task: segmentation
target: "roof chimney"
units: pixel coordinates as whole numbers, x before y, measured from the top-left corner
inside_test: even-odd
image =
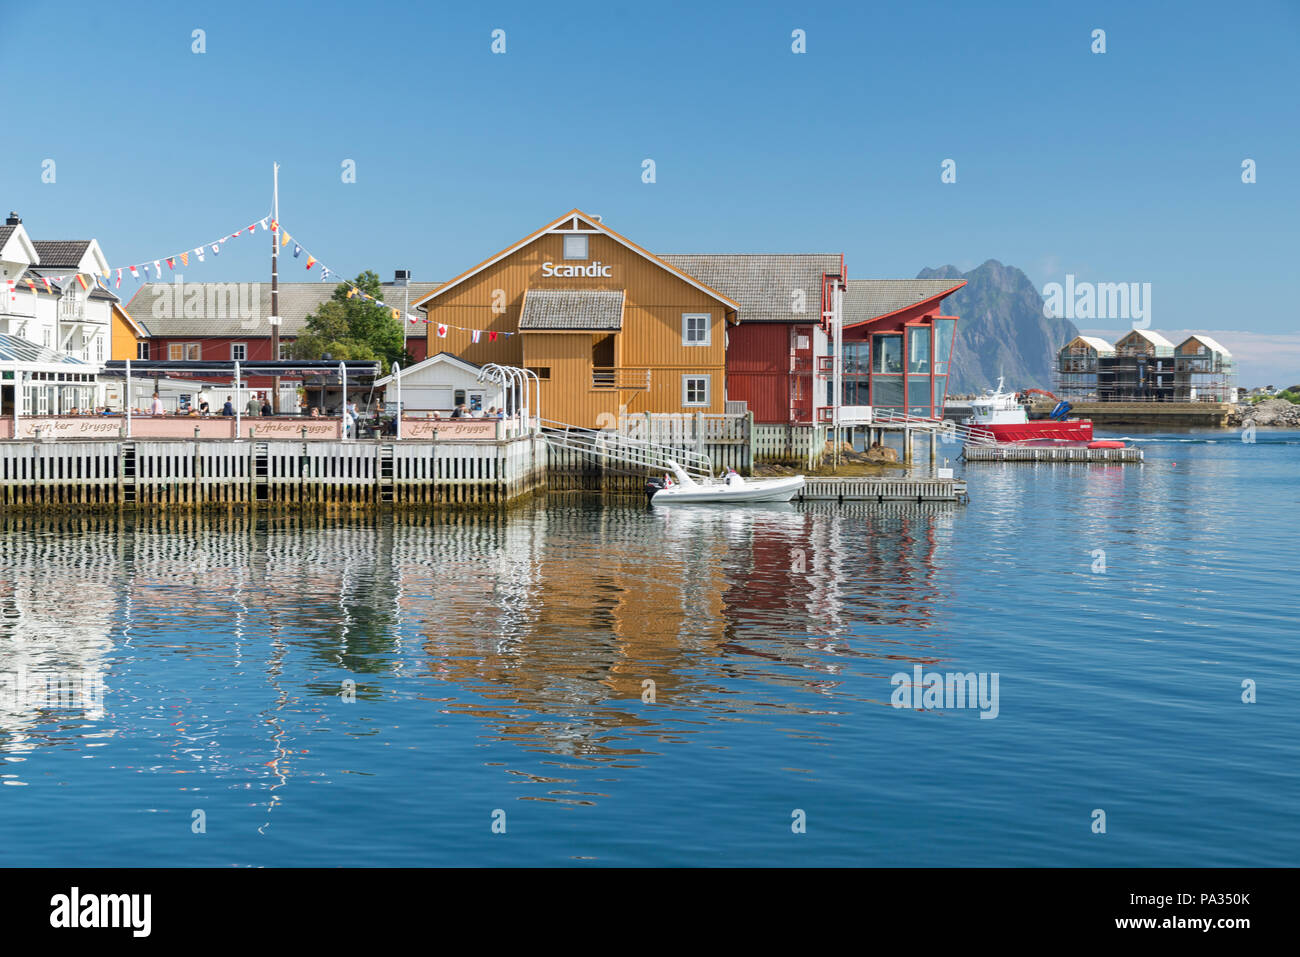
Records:
[[[405,286],[409,284],[410,278],[410,271],[405,269],[395,270],[394,284],[398,286]]]
[[[21,224],[22,220],[15,211],[11,211],[8,218],[6,220],[5,225],[10,226],[16,226]]]

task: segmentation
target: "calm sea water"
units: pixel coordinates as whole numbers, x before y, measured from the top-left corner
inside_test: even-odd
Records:
[[[969,506],[847,505],[649,510],[638,500],[556,499],[506,515],[412,515],[358,519],[207,517],[1,517],[0,671],[26,674],[26,696],[0,699],[0,860],[4,865],[633,865],[637,864],[1006,865],[1293,865],[1300,861],[1300,658],[1295,568],[1300,434],[1260,431],[1251,445],[1228,433],[1137,436],[1148,455],[1145,467],[969,465]],[[998,674],[997,717],[969,708],[896,709],[894,674],[922,672]],[[56,671],[102,677],[102,705],[32,698],[32,676]],[[1105,811],[1105,834],[1093,833],[1094,811]]]

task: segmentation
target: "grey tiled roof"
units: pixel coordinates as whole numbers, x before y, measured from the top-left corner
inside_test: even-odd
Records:
[[[39,270],[30,268],[26,270],[21,278],[30,278],[44,291],[43,273]],[[55,282],[53,278],[49,279],[51,289],[56,292],[61,291],[60,284]]]
[[[574,290],[530,289],[526,294],[519,325],[519,330],[572,330],[621,331],[625,292],[621,290]]]
[[[837,275],[842,267],[840,254],[701,254],[697,255],[664,255],[659,258],[738,303],[741,307],[738,318],[741,322],[790,321],[818,321],[821,307],[822,278],[824,274]],[[796,296],[796,290],[802,290],[802,296]],[[803,312],[795,311],[801,304]]]
[[[949,279],[905,279],[893,280],[851,279],[847,281],[843,302],[844,324],[850,325],[867,321],[899,310],[958,288],[963,284],[963,280]]]
[[[3,248],[4,244],[8,241],[16,229],[18,227],[5,225],[0,225],[0,248]]]
[[[40,260],[40,265],[46,269],[77,269],[92,241],[87,240],[79,241],[50,241],[32,240]]]
[[[195,283],[185,282],[177,296],[177,283],[143,283],[124,308],[154,337],[223,337],[230,336],[269,337],[272,331],[266,319],[270,314],[270,282],[248,283]],[[328,281],[311,283],[280,282],[279,289],[280,334],[289,337],[300,335],[306,329],[306,318],[331,298],[338,283]],[[379,296],[389,305],[405,311],[407,289],[384,283]],[[438,287],[440,283],[412,282],[408,288],[411,303]],[[417,327],[403,321],[407,334],[417,328],[423,334],[423,322]]]

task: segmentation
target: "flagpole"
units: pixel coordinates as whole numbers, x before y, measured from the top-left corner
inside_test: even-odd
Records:
[[[271,260],[271,314],[270,319],[272,334],[272,360],[278,362],[280,358],[280,320],[278,306],[278,259],[279,237],[278,188],[278,164],[273,162],[273,220],[276,225],[276,229],[271,230],[272,255]],[[280,414],[280,378],[278,374],[273,378],[273,388],[272,407],[275,414]]]

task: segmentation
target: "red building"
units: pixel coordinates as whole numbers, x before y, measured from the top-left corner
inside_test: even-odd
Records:
[[[966,284],[966,280],[938,279],[907,280],[848,280],[843,296],[843,392],[840,404],[888,409],[926,418],[942,418],[958,317],[943,314],[942,301]],[[831,396],[828,382],[820,419],[828,421]],[[821,357],[817,360],[824,371],[830,372],[829,358]]]
[[[148,333],[148,341],[139,344],[137,358],[164,360],[268,360],[288,357],[291,344],[305,330],[307,317],[332,297],[336,282],[283,282],[279,283],[280,356],[273,356],[269,283],[189,283],[180,276],[173,283],[146,283],[140,286],[125,309]],[[381,296],[399,310],[438,287],[438,283],[395,282],[383,284]],[[417,362],[423,359],[427,350],[426,328],[404,322],[407,350]],[[271,380],[255,378],[248,383],[253,388],[267,388]]]
[[[841,254],[796,254],[788,255],[672,255],[660,257],[739,303],[739,324],[728,331],[726,358],[726,399],[745,402],[758,424],[810,424],[829,421],[832,402],[832,315],[835,287],[843,283],[844,360],[842,405],[869,405],[926,417],[942,417],[957,318],[942,314],[942,301],[965,284],[964,280],[935,279],[889,280],[848,280]]]

